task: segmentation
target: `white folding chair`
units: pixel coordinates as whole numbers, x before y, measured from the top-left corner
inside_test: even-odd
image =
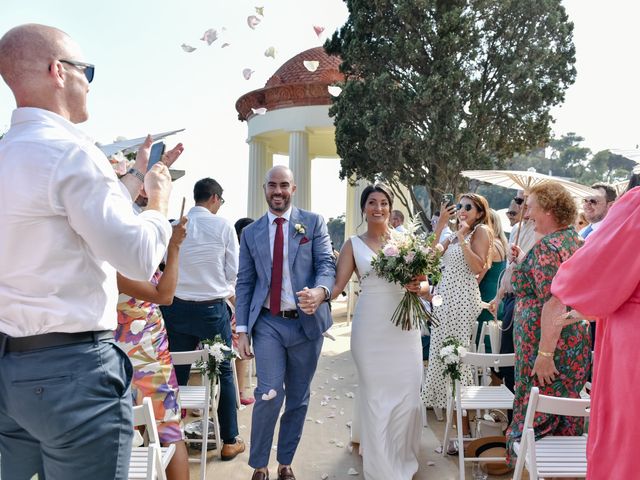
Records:
[[[129,479],[166,480],[166,475],[165,471],[169,463],[175,452],[175,446],[172,444],[167,447],[161,447],[159,440],[156,423],[153,411],[151,398],[145,397],[142,405],[133,407],[134,426],[145,426],[145,434],[148,440],[146,446],[133,447],[130,462],[128,477]]]
[[[464,458],[464,440],[470,441],[476,438],[463,438],[463,412],[470,410],[476,410],[479,418],[480,409],[513,409],[514,394],[503,385],[497,386],[464,386],[456,379],[455,386],[455,396],[450,396],[442,450],[443,457],[446,453],[447,447],[452,426],[452,418],[454,407],[456,411],[457,436],[459,448],[459,480],[465,480],[465,462],[494,462],[505,461],[506,457],[478,457]],[[471,366],[474,370],[480,367],[484,368],[513,366],[515,362],[514,354],[486,354],[467,352],[461,359],[461,364]]]
[[[182,409],[200,409],[202,412],[202,439],[184,439],[188,443],[198,443],[202,445],[200,460],[189,458],[189,462],[200,463],[200,479],[205,480],[206,473],[207,450],[209,438],[209,423],[210,417],[213,422],[216,442],[216,454],[221,453],[221,445],[220,430],[217,412],[217,408],[219,397],[219,389],[218,384],[214,385],[214,390],[212,393],[209,379],[203,373],[201,386],[179,386],[179,403]],[[182,352],[171,352],[172,361],[174,365],[190,365],[199,361],[206,362],[208,359],[209,353],[207,349]]]
[[[577,478],[585,478],[587,469],[586,450],[587,435],[579,436],[546,436],[536,441],[533,423],[536,412],[558,415],[582,417],[590,417],[590,400],[565,398],[540,395],[538,387],[533,387],[530,394],[521,443],[514,443],[514,449],[517,455],[517,460],[513,480],[520,480],[525,465],[529,473],[530,480],[564,477]]]

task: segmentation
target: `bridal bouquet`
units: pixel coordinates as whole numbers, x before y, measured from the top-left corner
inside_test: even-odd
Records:
[[[441,251],[430,246],[432,237],[417,233],[418,224],[414,223],[408,226],[406,232],[391,231],[389,240],[373,258],[371,262],[374,273],[392,283],[403,285],[407,284],[417,277],[430,277],[439,275]],[[406,291],[400,303],[392,316],[391,321],[404,330],[418,329],[429,320],[433,325],[438,325],[438,321],[432,313],[426,309],[424,304],[415,292]],[[438,295],[433,297],[433,305],[441,304],[441,299]]]
[[[439,353],[439,357],[444,366],[443,372],[443,376],[449,376],[452,384],[453,393],[455,396],[455,380],[461,380],[461,374],[460,359],[467,353],[468,348],[459,341],[456,337],[449,336],[442,342],[442,347]]]
[[[213,340],[207,339],[202,341],[203,348],[210,353],[206,362],[200,361],[196,363],[196,367],[200,368],[202,372],[206,374],[210,382],[212,388],[221,374],[220,370],[220,366],[224,361],[238,358],[238,354],[234,350],[224,343],[220,335],[216,335]]]

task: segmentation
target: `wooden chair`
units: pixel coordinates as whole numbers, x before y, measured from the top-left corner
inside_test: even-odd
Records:
[[[207,450],[209,438],[209,419],[213,420],[216,443],[215,453],[219,454],[221,450],[221,445],[220,430],[217,411],[219,396],[219,389],[218,384],[214,385],[212,393],[209,379],[203,373],[202,378],[202,385],[196,386],[179,386],[179,403],[182,409],[198,409],[202,411],[202,439],[184,439],[188,443],[198,443],[202,445],[200,460],[189,458],[189,462],[196,462],[200,463],[200,480],[205,480],[206,474]],[[208,360],[209,352],[205,349],[200,350],[181,352],[171,352],[172,361],[174,365],[190,365],[200,361],[205,362]]]
[[[476,409],[478,418],[480,418],[480,410],[499,409],[513,409],[514,394],[503,385],[497,386],[464,386],[456,379],[455,386],[455,395],[450,397],[448,407],[442,451],[443,457],[446,453],[452,424],[453,409],[456,409],[456,421],[459,456],[459,480],[465,480],[465,462],[494,462],[505,461],[506,457],[479,457],[465,458],[464,451],[464,441],[470,441],[476,438],[463,438],[463,412]],[[461,359],[461,364],[471,366],[474,370],[480,367],[484,368],[513,366],[515,362],[514,354],[485,354],[468,352]]]
[[[175,446],[161,447],[159,440],[156,423],[153,411],[151,398],[145,397],[142,405],[133,407],[134,426],[145,426],[145,434],[147,438],[147,445],[133,447],[130,462],[128,478],[132,480],[135,479],[158,480],[166,480],[166,468],[175,452]]]
[[[586,450],[587,436],[546,436],[536,441],[533,423],[536,412],[567,416],[590,417],[590,399],[573,399],[540,395],[538,387],[533,387],[530,394],[521,443],[514,443],[514,449],[517,455],[517,460],[513,480],[521,480],[525,465],[529,473],[530,480],[564,477],[577,478],[585,478],[587,469]]]

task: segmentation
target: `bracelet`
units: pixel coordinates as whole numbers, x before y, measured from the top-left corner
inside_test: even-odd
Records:
[[[131,167],[127,172],[127,174],[130,174],[134,176],[139,180],[144,183],[144,174],[140,171],[134,167]]]
[[[554,353],[552,352],[546,352],[539,350],[538,351],[538,355],[545,357],[553,357],[554,355]]]

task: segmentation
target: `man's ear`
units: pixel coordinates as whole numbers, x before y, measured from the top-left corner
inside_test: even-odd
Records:
[[[67,74],[63,67],[62,63],[57,60],[53,60],[49,66],[48,78],[56,83],[60,87],[64,87],[65,80]]]

